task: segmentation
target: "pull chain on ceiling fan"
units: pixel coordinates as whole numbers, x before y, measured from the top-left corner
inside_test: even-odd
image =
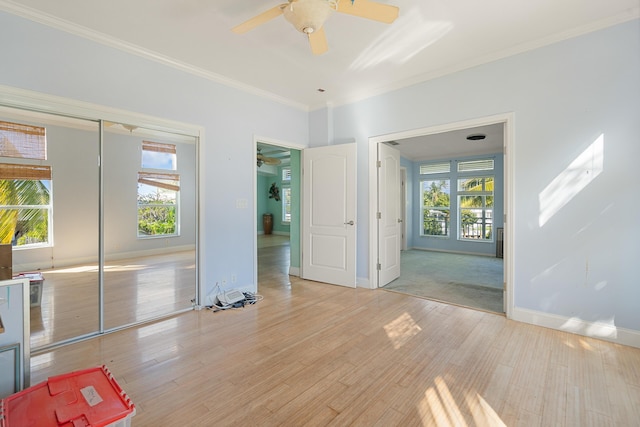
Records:
[[[391,23],[397,18],[399,11],[398,7],[366,0],[288,0],[288,2],[274,7],[233,28],[232,31],[238,34],[244,33],[281,15],[285,17],[297,30],[308,36],[313,55],[319,55],[329,50],[323,27],[325,21],[334,11],[386,23]]]

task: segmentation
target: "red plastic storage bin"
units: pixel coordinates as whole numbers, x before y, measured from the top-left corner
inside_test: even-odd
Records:
[[[128,427],[131,423],[131,419],[135,414],[135,406],[118,384],[105,365],[99,367],[73,372],[50,378],[46,381],[7,397],[0,402],[0,427]]]

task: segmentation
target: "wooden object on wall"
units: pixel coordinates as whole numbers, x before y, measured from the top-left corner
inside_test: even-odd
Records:
[[[7,280],[12,279],[12,244],[0,244],[0,280]]]

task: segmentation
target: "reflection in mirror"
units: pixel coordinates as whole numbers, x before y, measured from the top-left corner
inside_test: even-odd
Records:
[[[0,232],[4,255],[1,260],[14,277],[22,275],[31,278],[30,311],[31,345],[33,349],[98,331],[98,176],[99,127],[98,122],[1,107],[0,112],[0,174]]]
[[[31,347],[35,351],[107,330],[161,317],[192,308],[197,286],[196,271],[197,194],[196,189],[197,137],[147,129],[135,125],[104,122],[101,158],[99,122],[0,106],[0,272],[10,278],[24,274],[31,279]],[[101,218],[104,229],[100,239]]]
[[[104,326],[107,330],[163,316],[192,307],[196,286],[195,250],[196,236],[196,137],[152,130],[128,124],[107,123],[105,127],[103,149],[104,211],[104,238],[105,258],[104,281]]]

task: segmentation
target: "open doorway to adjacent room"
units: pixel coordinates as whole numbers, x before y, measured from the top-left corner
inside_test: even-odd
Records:
[[[290,274],[298,277],[300,273],[300,150],[275,143],[257,140],[256,147],[256,258],[257,282],[268,279],[286,280]],[[270,266],[264,269],[260,266]]]
[[[398,243],[389,243],[389,235],[382,227],[377,231],[378,286],[386,289],[491,312],[505,313],[506,286],[504,236],[507,193],[505,151],[506,120],[499,120],[492,123],[438,129],[407,136],[400,134],[381,140],[375,144],[386,146],[378,154],[390,147],[398,151],[399,185],[393,180],[378,179],[378,201],[377,212],[385,211],[384,203],[399,203],[400,209],[390,212],[398,212]],[[398,265],[397,274],[381,274],[394,263]],[[397,247],[400,251],[399,257],[388,256]],[[387,185],[400,186],[397,191],[388,191]],[[382,192],[394,193],[390,202]],[[386,220],[392,227],[396,220],[392,218]],[[379,224],[385,221],[378,219]]]

